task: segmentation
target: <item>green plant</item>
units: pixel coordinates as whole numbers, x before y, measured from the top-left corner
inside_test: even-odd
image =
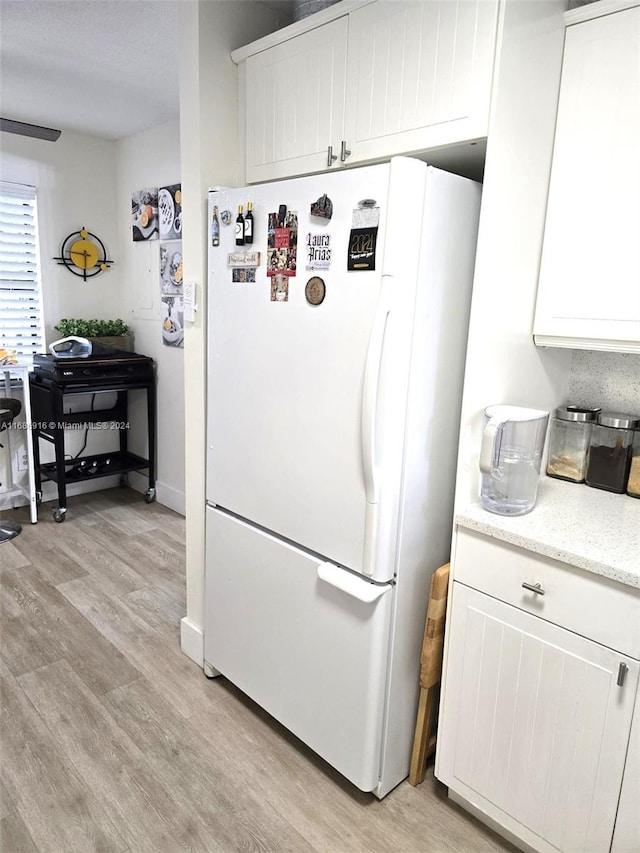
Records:
[[[122,319],[109,320],[89,319],[91,320],[77,319],[73,319],[62,318],[54,328],[66,337],[72,335],[84,337],[105,337],[126,335],[130,332],[130,328]]]

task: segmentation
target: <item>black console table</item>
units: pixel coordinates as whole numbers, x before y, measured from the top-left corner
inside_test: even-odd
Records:
[[[56,481],[58,490],[58,507],[53,510],[54,521],[65,521],[67,506],[66,485],[119,474],[121,485],[125,485],[130,471],[148,470],[148,488],[144,496],[147,502],[155,501],[156,405],[154,361],[146,356],[113,350],[107,354],[70,359],[44,355],[34,356],[34,371],[29,375],[33,424],[32,433],[37,501],[42,501],[42,480]],[[113,452],[88,455],[76,458],[65,458],[65,427],[79,424],[86,426],[100,423],[112,423],[119,431],[119,449]],[[138,388],[147,392],[148,459],[129,452],[128,447],[128,393]],[[74,396],[113,393],[117,394],[115,405],[110,408],[64,413],[64,400]],[[40,464],[40,439],[53,443],[56,462]]]

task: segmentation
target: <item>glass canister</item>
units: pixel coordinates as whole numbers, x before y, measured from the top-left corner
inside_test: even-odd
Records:
[[[635,430],[639,423],[638,419],[626,414],[611,412],[601,412],[593,426],[589,449],[585,482],[590,486],[621,494],[625,493],[632,459],[632,446]]]
[[[640,498],[640,425],[634,433],[632,448],[632,456],[629,476],[627,486],[627,494],[633,497]]]
[[[585,478],[587,458],[593,424],[600,410],[574,406],[565,406],[555,410],[550,429],[548,460],[546,472],[548,476],[573,482],[582,483]]]

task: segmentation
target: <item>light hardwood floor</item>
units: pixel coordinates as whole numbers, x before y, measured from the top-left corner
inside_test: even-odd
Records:
[[[184,519],[157,503],[149,505],[134,491],[116,489],[70,499],[66,522],[54,524],[50,505],[41,506],[37,525],[29,524],[26,509],[3,513],[24,523],[22,535],[0,546],[2,605],[0,677],[2,681],[0,819],[2,853],[157,853],[254,851],[304,853],[494,853],[515,849],[450,802],[429,768],[426,781],[415,789],[405,781],[382,801],[359,792],[223,678],[209,680],[179,649],[179,621],[185,611],[184,568]]]

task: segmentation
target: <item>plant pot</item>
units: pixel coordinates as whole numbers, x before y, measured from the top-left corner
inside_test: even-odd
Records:
[[[115,349],[130,352],[134,352],[133,338],[133,334],[130,333],[126,335],[96,337],[89,337],[88,340],[94,343],[111,347]]]

